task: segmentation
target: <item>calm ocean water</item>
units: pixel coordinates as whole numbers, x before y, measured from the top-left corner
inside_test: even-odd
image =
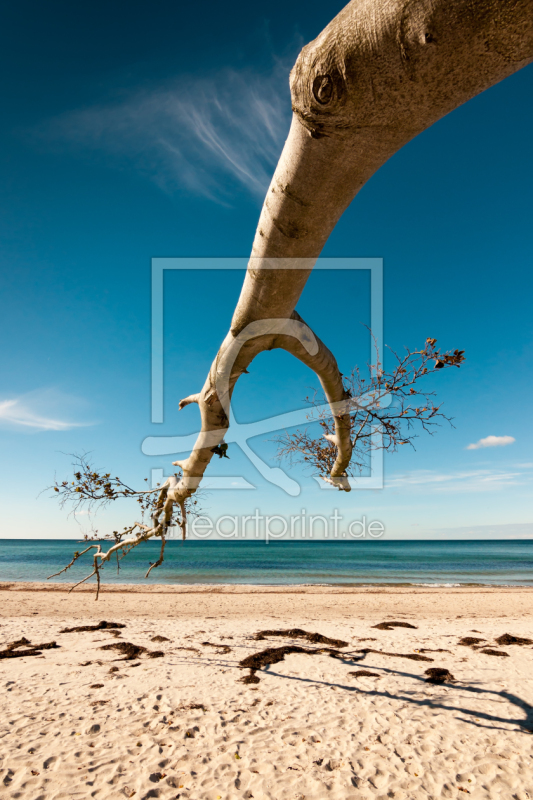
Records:
[[[164,584],[224,583],[273,585],[296,584],[377,585],[533,585],[533,540],[439,541],[379,541],[342,542],[306,541],[277,542],[247,541],[170,541],[167,545],[164,564],[151,572],[148,582]],[[43,581],[70,561],[74,552],[82,549],[82,544],[73,540],[4,540],[0,541],[0,581]],[[159,546],[157,542],[148,542],[128,553],[117,576],[116,563],[106,565],[103,578],[106,582],[142,583],[150,561],[157,560]],[[88,554],[65,574],[52,580],[64,582],[79,580],[90,572],[90,558]]]

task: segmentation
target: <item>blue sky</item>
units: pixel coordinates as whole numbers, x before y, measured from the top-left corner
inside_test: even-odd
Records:
[[[69,470],[68,452],[92,451],[95,463],[139,485],[154,467],[168,470],[174,457],[145,457],[140,446],[147,436],[193,433],[198,420],[195,406],[178,413],[178,399],[199,389],[227,328],[242,280],[240,272],[168,275],[165,285],[165,424],[150,423],[150,262],[153,257],[247,257],[265,191],[291,121],[287,74],[301,46],[316,36],[342,6],[305,2],[225,5],[128,2],[82,4],[22,2],[5,7],[0,46],[2,107],[0,248],[2,352],[0,383],[2,537],[70,537],[80,530],[41,490]],[[417,448],[385,457],[386,489],[348,494],[318,491],[315,482],[296,468],[292,473],[303,485],[296,499],[267,483],[234,446],[228,461],[213,463],[211,475],[244,475],[257,490],[212,492],[205,502],[210,514],[284,514],[341,512],[346,519],[382,519],[388,538],[533,536],[531,492],[533,477],[532,426],[529,414],[533,352],[531,327],[533,162],[531,148],[533,69],[529,67],[462,107],[410,143],[373,177],[341,219],[322,255],[330,257],[383,257],[385,343],[395,348],[419,346],[430,335],[446,348],[466,349],[466,367],[439,375],[434,386],[455,426],[417,440]],[[298,309],[335,353],[344,372],[369,355],[363,327],[369,312],[369,282],[361,272],[346,277],[340,306],[333,304],[331,286],[338,276],[317,271],[310,280]],[[260,356],[235,393],[235,411],[243,421],[298,408],[314,381],[308,371],[281,352]],[[112,511],[98,519],[98,530],[130,521],[131,512]],[[509,445],[468,449],[468,445],[491,436],[514,438]],[[274,467],[274,445],[258,438],[252,447]],[[210,311],[206,325],[190,330],[199,303]]]

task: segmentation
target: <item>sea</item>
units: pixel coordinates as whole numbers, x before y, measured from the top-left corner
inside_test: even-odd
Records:
[[[533,586],[533,540],[479,540],[327,541],[215,541],[168,541],[164,563],[152,571],[146,583],[179,585],[190,584],[296,585],[383,586]],[[76,540],[38,540],[0,539],[0,582],[43,582],[70,562],[75,551],[82,550],[87,544]],[[158,542],[147,542],[133,550],[117,564],[115,560],[105,565],[101,578],[107,583],[142,584],[149,565],[157,560],[160,548]],[[91,572],[91,557],[88,553],[65,572],[51,579],[50,583],[72,583],[80,580]]]

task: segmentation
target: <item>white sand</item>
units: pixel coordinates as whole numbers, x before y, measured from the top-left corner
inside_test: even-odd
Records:
[[[43,656],[0,660],[0,684],[3,688],[0,721],[0,800],[107,797],[277,800],[462,798],[468,792],[472,798],[533,799],[533,646],[496,647],[510,657],[494,657],[457,644],[462,636],[478,636],[494,647],[494,638],[506,633],[533,639],[533,592],[522,590],[326,590],[287,591],[232,588],[215,591],[174,589],[104,593],[97,604],[88,592],[67,597],[64,591],[21,591],[0,590],[0,648],[22,636],[34,643],[56,640],[61,648],[42,651]],[[369,653],[359,662],[318,655],[292,654],[259,674],[258,685],[243,685],[238,661],[265,648],[293,644],[313,649],[318,645],[278,638],[256,641],[251,638],[260,629],[298,627],[349,642],[350,653],[365,647],[392,653],[412,653],[423,648],[449,650],[425,654],[433,663]],[[100,649],[102,645],[123,640],[166,653],[162,658],[121,661],[121,653]],[[97,623],[101,618],[127,624],[119,639],[107,631],[60,634],[62,627]],[[446,667],[458,682],[437,686],[424,682],[427,667]],[[410,621],[417,629],[376,630],[371,626],[387,619]],[[355,678],[348,673],[367,668],[381,677]],[[225,643],[232,651],[224,654],[204,642]],[[154,635],[166,636],[171,641],[151,642]]]

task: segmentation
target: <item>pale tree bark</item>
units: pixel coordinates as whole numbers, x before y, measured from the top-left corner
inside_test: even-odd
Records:
[[[262,209],[245,280],[228,335],[221,346],[201,392],[179,404],[199,403],[203,430],[190,457],[175,463],[184,470],[179,484],[168,492],[170,500],[184,499],[195,491],[213,455],[212,447],[222,441],[228,425],[227,403],[238,379],[258,353],[281,346],[314,368],[333,407],[338,455],[330,477],[339,488],[349,490],[344,474],[351,455],[351,442],[342,403],[345,393],[335,358],[320,341],[318,354],[311,358],[294,336],[258,333],[244,341],[227,374],[228,398],[220,398],[217,393],[221,372],[229,369],[224,357],[236,340],[260,321],[300,319],[294,309],[315,262],[339,218],[366,181],[403,145],[461,104],[533,61],[533,0],[352,0],[315,40],[303,49],[291,73],[293,117],[290,131]]]

